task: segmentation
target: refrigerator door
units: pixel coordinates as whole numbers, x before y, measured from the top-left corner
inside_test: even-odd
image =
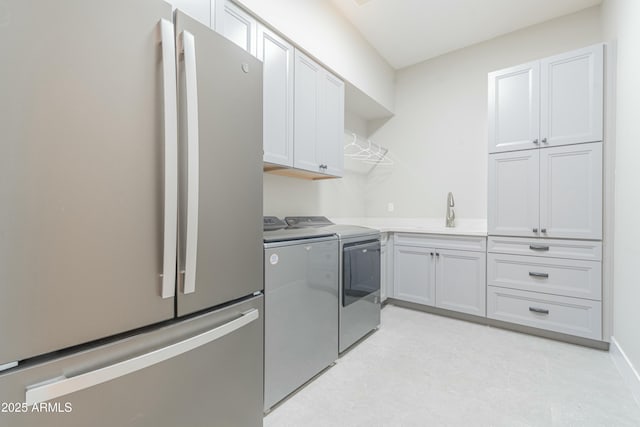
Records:
[[[165,236],[171,245],[172,234],[165,235],[164,207],[175,205],[176,192],[165,186],[164,161],[176,163],[163,155],[175,142],[175,90],[171,95],[171,70],[175,70],[174,43],[170,43],[171,25],[162,27],[161,20],[171,21],[171,6],[159,0],[138,0],[134,8],[129,0],[41,2],[6,0],[0,2],[0,56],[2,60],[0,86],[0,127],[2,134],[0,153],[0,365],[79,344],[171,318],[174,314],[173,298],[161,298],[164,271],[167,285],[175,281],[171,267],[172,250],[164,251]],[[175,290],[167,288],[164,296],[171,296]]]
[[[181,207],[179,211],[179,282],[177,307],[178,315],[183,315],[239,298],[262,289],[262,66],[259,61],[222,36],[177,10],[175,15],[178,68],[179,137],[181,161]]]
[[[0,424],[15,427],[86,427],[143,426],[166,427],[186,426],[193,427],[262,426],[263,372],[263,297],[260,296],[226,308],[98,347],[5,373],[0,376],[0,402],[11,403],[10,410],[0,414]]]

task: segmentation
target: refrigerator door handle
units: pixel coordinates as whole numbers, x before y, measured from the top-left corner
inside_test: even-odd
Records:
[[[199,137],[198,114],[198,103],[195,40],[193,34],[183,30],[182,37],[182,43],[184,62],[187,128],[187,207],[185,272],[183,292],[186,294],[195,292],[198,234],[199,186]]]
[[[112,365],[82,374],[68,378],[64,377],[57,378],[27,387],[25,402],[29,406],[57,398],[98,385],[146,368],[169,359],[173,358],[219,339],[245,326],[259,318],[259,310],[254,308],[243,313],[237,318],[225,324],[208,331],[171,345]]]
[[[177,94],[174,27],[172,22],[162,19],[160,23],[163,69],[164,130],[164,238],[162,283],[161,294],[162,298],[170,298],[175,296],[176,270],[176,257],[178,186],[178,172],[177,168],[178,154],[177,109]]]

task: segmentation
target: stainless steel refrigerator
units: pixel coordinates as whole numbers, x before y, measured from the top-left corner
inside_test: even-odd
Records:
[[[263,374],[262,215],[262,64],[230,42],[160,0],[60,1],[0,0],[0,405],[0,426],[36,426],[262,426]]]

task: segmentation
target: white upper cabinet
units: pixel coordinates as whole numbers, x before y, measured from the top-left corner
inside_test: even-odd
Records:
[[[540,232],[542,237],[582,239],[591,239],[598,240],[602,238],[602,142],[549,148],[540,150]]]
[[[296,49],[295,53],[294,102],[295,107],[294,116],[294,167],[314,172],[322,172],[318,158],[317,149],[319,142],[319,111],[321,107],[321,96],[320,89],[322,81],[322,67]]]
[[[488,234],[493,235],[516,236],[537,236],[539,225],[539,150],[525,150],[523,151],[493,154],[489,155],[488,180]]]
[[[167,0],[168,3],[171,4],[174,9],[176,8],[209,27],[212,27],[212,1],[216,0]]]
[[[603,136],[602,130],[603,116],[603,45],[599,44],[552,57],[490,73],[488,77],[489,103],[488,107],[489,131],[489,153],[581,143],[601,141]]]
[[[343,150],[344,140],[344,119],[345,89],[344,82],[326,71],[323,74],[323,78],[321,87],[323,94],[322,106],[319,119],[320,123],[319,130],[320,130],[319,147],[318,153],[321,164],[325,165],[324,173],[334,176],[342,176],[344,165],[344,154]]]
[[[489,152],[496,152],[535,148],[539,140],[539,77],[540,67],[539,62],[534,62],[490,73],[488,81],[489,93],[488,111],[489,115]]]
[[[540,133],[542,146],[553,146],[587,142],[603,141],[603,45],[597,45],[541,60],[541,114]]]
[[[215,30],[251,54],[256,56],[257,33],[257,20],[252,16],[229,0],[215,0],[214,26]]]
[[[310,58],[298,50],[295,50],[294,81],[294,167],[321,175],[336,176],[342,176],[343,168],[344,100],[344,83]]]
[[[257,32],[257,56],[263,63],[263,136],[264,162],[283,166],[292,167],[294,154],[293,137],[293,117],[294,89],[293,69],[294,51],[293,46],[279,36],[262,25],[258,23]]]

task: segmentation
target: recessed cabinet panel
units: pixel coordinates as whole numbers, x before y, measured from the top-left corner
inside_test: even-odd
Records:
[[[602,141],[603,135],[603,47],[602,44],[543,59],[541,63],[541,124],[540,135],[544,145],[552,146],[586,142]]]
[[[485,287],[486,253],[459,251],[450,251],[438,249],[436,259],[436,306],[442,308],[485,317],[485,304],[486,292]]]
[[[319,129],[320,133],[319,146],[319,159],[323,165],[327,165],[323,173],[336,176],[343,176],[344,158],[343,150],[344,138],[344,103],[345,91],[344,82],[326,71],[323,76],[323,92],[324,98],[322,103]]]
[[[602,238],[602,142],[549,148],[540,150],[540,221],[541,233],[542,237],[589,239],[598,240]]]
[[[583,337],[598,340],[602,339],[602,302],[583,299],[566,297],[488,286],[487,291],[487,317],[494,319]]]
[[[215,30],[251,54],[256,56],[256,39],[257,21],[249,14],[229,0],[215,0]]]
[[[489,152],[497,152],[533,148],[538,140],[539,118],[539,62],[534,62],[514,67],[489,74]]]
[[[293,46],[264,26],[258,25],[258,43],[257,56],[263,63],[263,138],[264,162],[285,166],[293,167],[293,153],[294,149],[293,142],[293,57],[294,51]]]
[[[489,155],[488,232],[492,235],[519,236],[537,236],[538,227],[539,167],[539,150],[527,150],[515,152],[494,154]]]
[[[169,0],[166,2],[171,4],[173,8],[179,9],[186,14],[209,27],[212,27],[211,15],[212,17],[211,8],[211,2],[216,0]]]
[[[294,155],[294,167],[314,172],[319,172],[319,165],[317,149],[319,138],[320,90],[322,67],[296,49],[295,56],[294,100],[295,98],[294,131],[295,150]]]
[[[394,297],[403,300],[432,306],[435,305],[435,265],[434,261],[435,253],[434,249],[427,248],[396,246],[394,254]]]

